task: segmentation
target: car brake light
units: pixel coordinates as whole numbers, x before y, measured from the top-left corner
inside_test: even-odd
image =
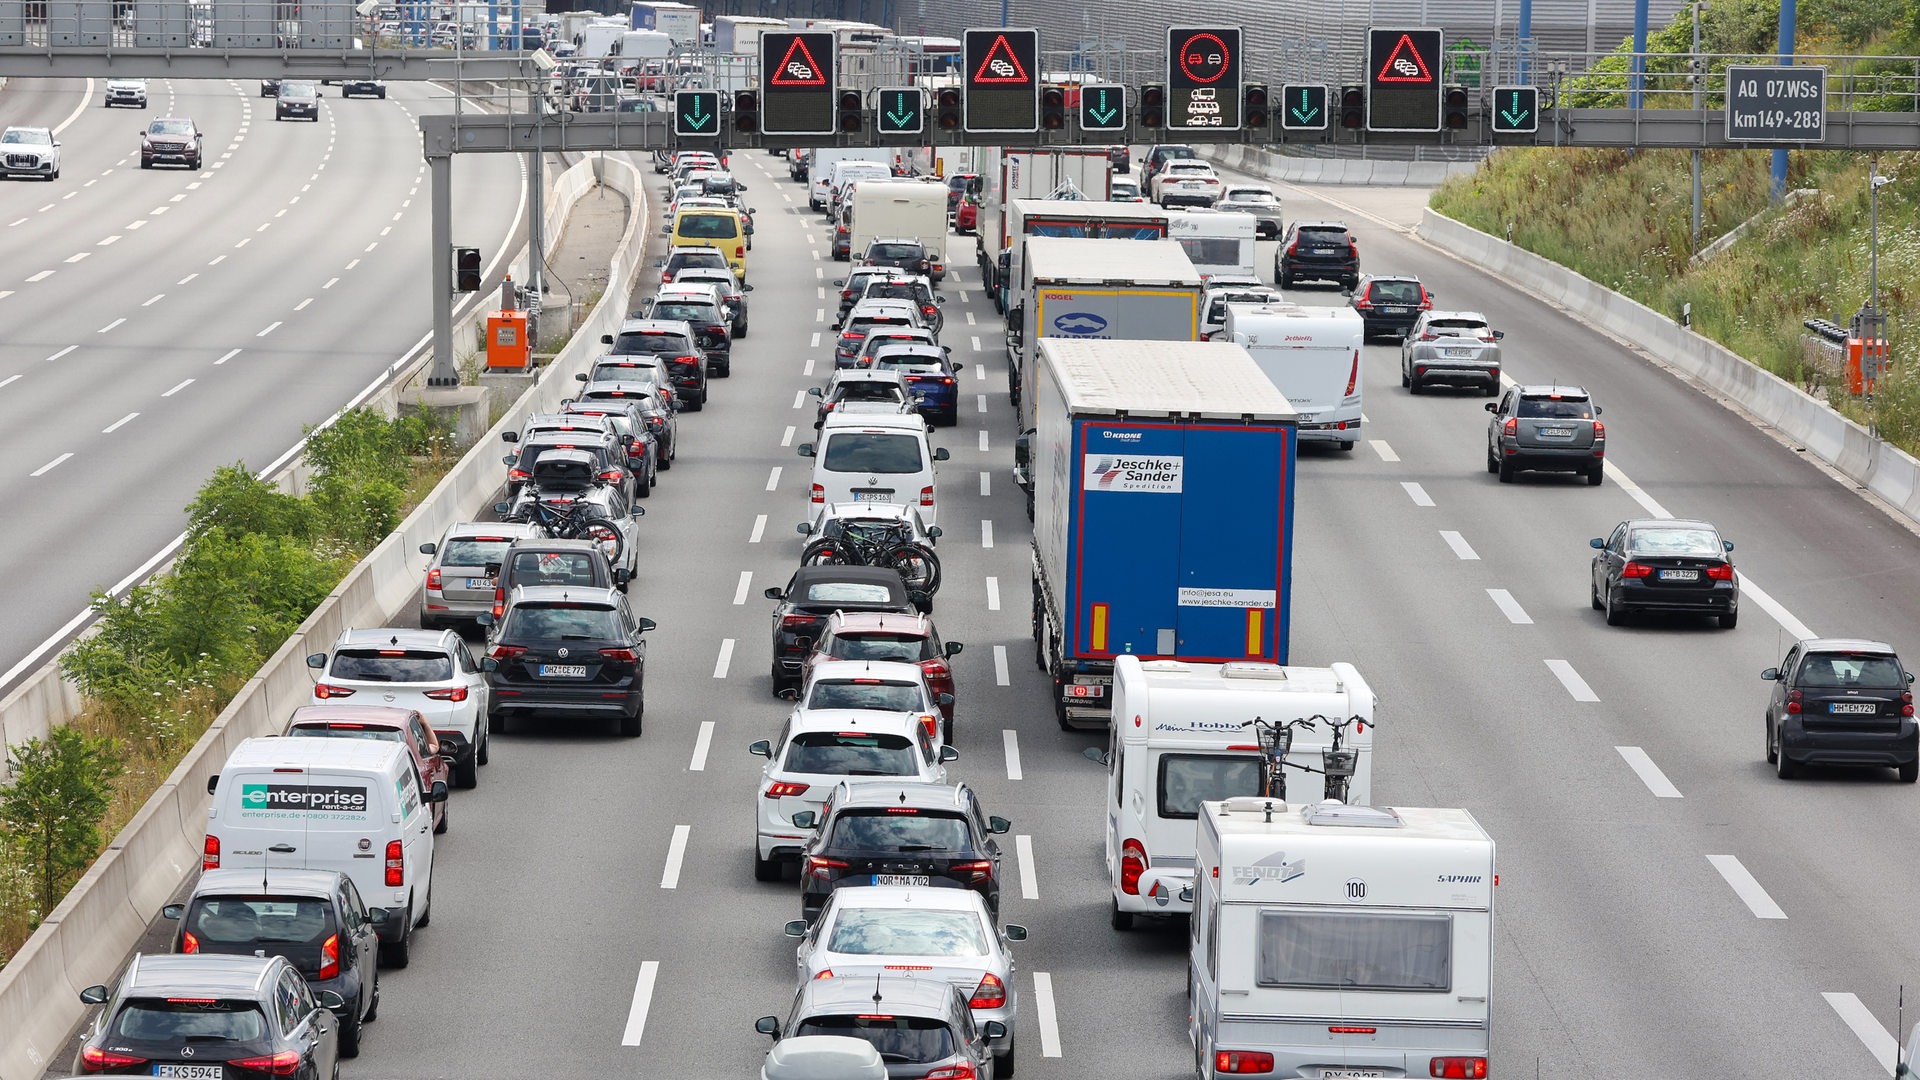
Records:
[[[530,475],[527,470],[516,468],[512,468],[509,472],[509,481],[524,481],[528,479]]]
[[[1286,252],[1286,255],[1291,256],[1297,256],[1298,241],[1297,236],[1289,245]]]
[[[1903,691],[1902,696],[1902,715],[1908,717],[1914,716],[1914,711],[1913,696],[1911,691]]]
[[[633,650],[628,648],[610,648],[600,650],[600,655],[612,661],[623,663],[637,663],[637,656]]]
[[[934,714],[922,714],[918,718],[930,740],[938,737],[938,716]]]
[[[782,631],[787,632],[797,632],[809,630],[819,621],[817,616],[802,614],[788,614],[782,617]]]
[[[504,609],[504,586],[497,586],[492,611],[492,615],[496,621],[503,617]],[[496,650],[495,656],[499,655]]]
[[[1712,580],[1734,580],[1734,568],[1728,564],[1708,567],[1705,572],[1707,577]]]
[[[817,856],[808,856],[806,870],[807,874],[823,881],[832,879],[831,871],[838,869],[847,869],[849,865],[848,861]]]
[[[1356,259],[1358,258],[1357,247],[1357,240],[1350,237],[1349,242],[1350,255]]]
[[[321,683],[314,686],[314,697],[322,699],[341,698],[351,696],[356,692],[353,688],[342,687],[330,684]]]
[[[466,701],[469,693],[467,686],[459,686],[425,691],[423,696],[430,699],[453,702],[461,702]]]
[[[1605,432],[1604,425],[1600,422],[1596,420],[1592,425],[1594,439],[1598,441],[1605,439]]]
[[[318,978],[323,980],[336,977],[340,974],[339,951],[339,940],[337,934],[332,934],[323,942],[321,952],[321,962],[318,973]]]
[[[186,954],[193,954],[199,952],[199,942],[195,934],[189,931],[183,931],[181,953]]]
[[[1358,369],[1361,355],[1359,350],[1355,350],[1353,356],[1349,379],[1344,395],[1350,397],[1355,393],[1358,375]]]
[[[1123,843],[1122,851],[1120,883],[1122,892],[1129,895],[1139,895],[1139,879],[1149,864],[1148,855],[1143,845],[1139,840],[1130,838]]]
[[[1422,298],[1420,304],[1420,310],[1432,310],[1432,299],[1431,294],[1426,291],[1423,284],[1421,287],[1421,294]]]
[[[401,840],[392,840],[386,845],[385,858],[385,884],[389,887],[399,887],[405,885],[405,869],[403,848]]]
[[[735,257],[738,258],[744,258],[744,247],[736,244]]]
[[[1371,301],[1365,298],[1355,299],[1353,303],[1354,308],[1358,310],[1371,310],[1374,306]]]
[[[272,1054],[239,1059],[232,1059],[227,1063],[236,1068],[258,1072],[265,1072],[275,1076],[294,1076],[299,1070],[302,1060],[302,1052],[295,1050],[286,1050]]]
[[[920,494],[919,505],[923,507],[932,507],[934,504],[934,488],[931,484],[922,488]]]
[[[993,973],[986,973],[974,991],[968,1003],[970,1009],[992,1009],[1004,1007],[1007,997],[1005,988],[1001,980]]]
[[[969,883],[981,883],[991,880],[994,863],[988,860],[953,863],[949,869],[953,875]]]
[[[1634,561],[1630,561],[1623,566],[1621,573],[1624,578],[1644,578],[1652,575],[1652,566]]]
[[[1802,692],[1798,689],[1794,689],[1787,692],[1786,711],[1790,714],[1798,714],[1802,712]]]
[[[1484,1080],[1487,1076],[1487,1059],[1483,1057],[1435,1057],[1430,1060],[1430,1076],[1437,1078],[1458,1078],[1458,1080]]]
[[[92,1046],[83,1047],[81,1056],[83,1068],[89,1071],[96,1071],[145,1064],[148,1059],[135,1056],[111,1052]]]
[[[437,567],[429,570],[427,574],[426,583],[427,589],[434,591],[440,591],[442,588],[442,577],[441,570]]]
[[[221,864],[221,842],[217,835],[209,834],[205,838],[203,845],[203,869],[219,869]]]
[[[1273,1054],[1265,1052],[1220,1050],[1215,1052],[1215,1071],[1223,1073],[1258,1073],[1271,1072],[1273,1068]]]
[[[811,485],[810,503],[815,504],[824,504],[824,490],[823,485],[816,484]]]
[[[1513,417],[1509,417],[1505,422],[1503,426],[1503,435],[1510,436],[1517,436],[1517,418]]]
[[[970,1060],[951,1065],[939,1067],[931,1070],[925,1075],[924,1080],[977,1080],[977,1073],[974,1065]]]
[[[527,647],[507,644],[495,644],[489,654],[496,659],[510,659],[522,655],[527,652]]]
[[[772,783],[764,794],[765,798],[797,797],[804,794],[809,788],[810,784],[793,782],[777,781]]]
[[[618,483],[624,479],[624,471],[617,469],[609,469],[599,473],[597,479],[606,483]]]

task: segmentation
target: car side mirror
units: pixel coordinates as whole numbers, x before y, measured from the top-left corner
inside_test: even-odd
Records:
[[[981,1032],[986,1039],[995,1040],[1004,1038],[1007,1033],[1006,1025],[999,1021],[987,1021],[981,1028]]]
[[[780,1038],[780,1028],[776,1017],[770,1016],[765,1016],[757,1019],[754,1026],[756,1031],[776,1039]]]
[[[368,920],[375,923],[379,923],[387,921],[389,917],[389,912],[387,908],[378,906],[366,908],[365,915]]]
[[[574,377],[575,381],[584,383],[589,381],[589,377],[587,373],[576,373]]]
[[[813,458],[816,452],[814,444],[810,443],[802,443],[796,449],[797,454],[802,457],[809,458]]]
[[[933,460],[937,462],[940,461],[946,461],[950,459],[950,453],[945,447],[940,448],[936,448],[933,453]]]
[[[1495,330],[1491,333],[1495,341],[1504,340],[1504,331],[1498,330]]]
[[[630,574],[627,568],[622,567],[613,569],[612,576],[612,580],[616,586],[625,585],[630,578]]]
[[[339,1010],[345,1008],[345,1002],[341,995],[332,990],[320,990],[315,995],[315,1000],[320,1008],[328,1010]]]
[[[824,397],[824,388],[816,386],[807,388],[806,395],[812,397]]]
[[[752,754],[771,759],[771,745],[769,740],[759,740],[749,745],[747,749]]]
[[[808,810],[799,812],[792,816],[792,820],[795,826],[804,829],[813,829],[818,822],[819,814],[815,811]]]
[[[436,543],[428,542],[420,545],[418,551],[422,554],[430,555],[434,554],[437,549]]]
[[[960,754],[956,747],[949,745],[943,745],[940,749],[938,759],[941,764],[951,763],[960,759]]]
[[[936,305],[943,305],[947,302],[947,298],[944,295],[934,296],[934,301]]]
[[[767,599],[778,600],[784,599],[784,590],[780,587],[776,586],[765,589],[763,594]]]
[[[963,363],[954,363],[950,366],[956,372],[966,369],[966,365]],[[950,349],[946,350],[950,353]]]
[[[1106,750],[1096,746],[1083,749],[1083,756],[1092,761],[1104,767],[1110,767],[1110,759]]]
[[[309,655],[306,659],[306,663],[308,667],[317,670],[326,667],[327,654],[323,653],[316,653]]]
[[[954,695],[944,692],[937,695],[937,703],[941,706],[951,706],[954,702]]]
[[[517,461],[517,456],[513,454],[507,454],[502,457],[502,464],[512,465]]]
[[[805,919],[798,919],[787,922],[783,928],[784,935],[790,938],[804,938],[808,930],[808,925]]]
[[[519,440],[519,433],[515,431],[510,430],[502,433],[502,438],[503,442],[512,443],[517,443]],[[584,380],[585,376],[582,373],[578,378]]]
[[[644,633],[652,631],[657,628],[657,623],[650,618],[645,617],[641,617],[636,620],[637,633]]]
[[[476,616],[476,620],[478,624],[484,627],[491,627],[497,623],[491,611],[483,612]],[[491,657],[486,659],[492,659]]]
[[[1028,940],[1028,931],[1025,926],[1018,924],[1006,924],[1002,929],[1003,936],[1006,940],[1015,942]]]
[[[806,536],[811,535],[813,531],[813,526],[809,523],[804,522],[796,525],[796,531],[799,535]]]
[[[497,671],[499,668],[498,660],[494,657],[488,656],[482,658],[480,664],[482,671],[491,673]],[[490,613],[483,616],[487,621],[481,625],[491,625],[491,617]]]
[[[944,535],[944,530],[938,525],[928,527],[926,531],[929,538],[936,539]]]
[[[1342,296],[1350,298],[1355,294],[1352,289],[1343,288],[1341,292]]]
[[[1604,549],[1605,545],[1605,539],[1596,537],[1590,539],[1589,543],[1591,548],[1598,549]]]
[[[1603,407],[1595,404],[1594,409],[1595,416],[1603,415]]]
[[[946,642],[944,649],[944,655],[951,657],[959,655],[964,649],[963,643],[957,642]]]
[[[493,509],[496,514],[504,515],[508,513],[512,508],[510,503],[504,501],[493,504]]]
[[[776,692],[776,697],[789,701],[797,701],[800,695],[798,689],[793,687],[785,687]]]
[[[614,340],[612,334],[603,334],[600,339],[602,344],[612,344]]]
[[[83,1003],[93,1005],[104,1004],[108,998],[108,992],[106,986],[97,984],[84,989],[79,993],[79,998]]]
[[[441,803],[446,801],[448,797],[448,788],[445,781],[435,781],[426,796],[424,801],[430,803]]]
[[[1489,402],[1484,405],[1485,410],[1490,413],[1498,413],[1498,402]]]
[[[999,816],[988,816],[988,832],[994,834],[1004,834],[1010,830],[1011,824],[1009,820]]]
[[[843,279],[835,279],[832,284],[836,287],[845,287],[846,283],[846,279],[842,278]]]
[[[1730,552],[1734,550],[1734,546],[1733,542],[1722,540],[1723,551]]]
[[[163,917],[170,920],[177,920],[182,917],[184,910],[184,905],[178,904],[168,904],[162,908],[161,913]]]
[[[209,794],[214,794],[216,790],[219,778],[218,774],[209,777],[207,783],[207,790]]]

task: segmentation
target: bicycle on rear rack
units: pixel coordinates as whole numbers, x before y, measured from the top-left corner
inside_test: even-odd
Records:
[[[1258,717],[1239,725],[1243,728],[1251,727],[1255,729],[1263,760],[1262,796],[1286,800],[1286,786],[1284,768],[1289,767],[1310,772],[1320,771],[1298,763],[1284,760],[1291,749],[1295,728],[1313,729],[1312,718],[1303,718],[1282,722],[1269,722]]]

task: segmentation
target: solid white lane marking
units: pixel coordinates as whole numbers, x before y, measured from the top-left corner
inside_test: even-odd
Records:
[[[979,336],[970,336],[971,349],[976,352],[983,351],[984,347]],[[984,377],[980,369],[976,368],[976,373],[977,377]]]
[[[75,350],[77,345],[70,345],[49,356],[45,362],[49,363],[57,361]]]
[[[102,434],[110,434],[117,430],[138,416],[139,412],[131,412],[102,430]]]
[[[73,452],[68,452],[60,455],[45,465],[31,473],[29,477],[39,477],[50,471],[73,456]]]
[[[760,543],[762,539],[767,520],[767,514],[756,515],[748,543]]]
[[[1397,462],[1401,460],[1398,455],[1385,440],[1369,440],[1372,447],[1383,462]]]
[[[169,398],[193,383],[195,379],[190,378],[183,380],[161,395],[164,398]]]
[[[65,263],[72,264],[80,262],[91,255],[91,252],[84,251],[75,254],[64,260]]]
[[[645,961],[641,965],[636,982],[633,1000],[622,1039],[622,1046],[636,1046],[640,1045],[650,1006],[650,1002],[659,965],[657,961]]]
[[[1530,625],[1533,621],[1507,589],[1486,589],[1488,595],[1512,623],[1520,625]]]
[[[214,362],[215,366],[222,365],[240,353],[240,349],[236,348],[230,350],[225,354]]]
[[[752,571],[740,571],[739,579],[733,601],[734,605],[744,605],[751,585]]]
[[[1652,760],[1642,747],[1634,746],[1621,746],[1614,748],[1649,789],[1654,796],[1660,798],[1683,798],[1682,794]]]
[[[980,472],[980,493],[982,497],[989,497],[991,489],[990,472]]]
[[[1007,776],[1011,780],[1017,780],[1024,779],[1016,729],[1003,729],[1003,743],[1005,751]]]
[[[782,466],[775,466],[771,468],[769,479],[765,490],[771,492],[776,490],[783,468]]]
[[[977,411],[983,415],[988,412],[987,401],[986,395],[980,393],[977,397]]]
[[[993,525],[991,520],[981,520],[982,546],[985,550],[993,547]]]
[[[1036,1017],[1040,1030],[1042,1056],[1056,1058],[1061,1056],[1056,1010],[1050,973],[1037,971],[1033,973]]]
[[[51,270],[45,270],[37,273],[26,278],[25,281],[31,283],[39,282],[53,275],[57,271]]]
[[[164,299],[165,294],[156,294],[142,304],[142,307],[148,307]]]
[[[993,649],[996,684],[1002,686],[1006,686],[1010,684],[1007,649],[1004,645],[995,645]]]
[[[663,869],[660,887],[664,889],[676,889],[690,831],[690,825],[675,825]]]
[[[719,679],[724,679],[727,675],[736,639],[728,638],[722,641],[712,678]]]
[[[128,321],[123,317],[117,319],[95,332],[102,335],[112,330]]]
[[[266,336],[282,325],[281,321],[275,321],[256,334],[256,337],[262,337]]]
[[[1868,1051],[1891,1076],[1895,1071],[1900,1048],[1897,1040],[1853,993],[1822,992],[1822,997],[1863,1044]]]
[[[1577,702],[1599,702],[1599,698],[1568,661],[1561,659],[1547,659],[1543,661]]]
[[[1020,869],[1021,891],[1023,899],[1036,900],[1040,898],[1034,867],[1034,861],[1031,837],[1025,834],[1015,836],[1017,859]]]
[[[795,399],[792,408],[796,409],[800,409],[804,404],[806,397],[804,390],[796,392]]]
[[[981,429],[978,433],[978,449],[982,452],[988,451],[989,447],[989,434],[987,429]]]
[[[990,576],[985,578],[987,601],[987,607],[989,611],[1000,611],[1000,598],[998,577]]]
[[[1736,857],[1731,855],[1707,855],[1708,860],[1749,909],[1756,918],[1785,920],[1788,916],[1772,899],[1760,884]]]
[[[689,771],[704,771],[716,725],[714,721],[709,720],[701,723],[689,767]]]
[[[793,426],[787,426],[784,430],[780,445],[783,447],[791,447],[793,439],[796,433],[796,428]]]
[[[1440,535],[1460,560],[1477,561],[1479,556],[1458,531],[1440,530]]]
[[[1417,507],[1434,507],[1435,503],[1425,490],[1420,483],[1413,482],[1401,482],[1400,485]]]
[[[313,302],[313,298],[305,298],[292,309],[297,312],[303,310]]]
[[[1805,639],[1819,636],[1794,616],[1782,605],[1744,573],[1738,573],[1743,600],[1750,598],[1779,623],[1789,636],[1795,639]]]

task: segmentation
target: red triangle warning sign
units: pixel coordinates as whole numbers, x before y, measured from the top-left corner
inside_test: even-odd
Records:
[[[1005,34],[999,34],[995,39],[971,81],[976,84],[1024,84],[1030,82],[1030,75],[1020,61]]]
[[[1374,78],[1378,83],[1433,83],[1433,76],[1427,64],[1409,35],[1403,33]]]
[[[826,87],[828,82],[824,68],[816,61],[803,36],[796,35],[769,81],[770,86],[785,87]]]

